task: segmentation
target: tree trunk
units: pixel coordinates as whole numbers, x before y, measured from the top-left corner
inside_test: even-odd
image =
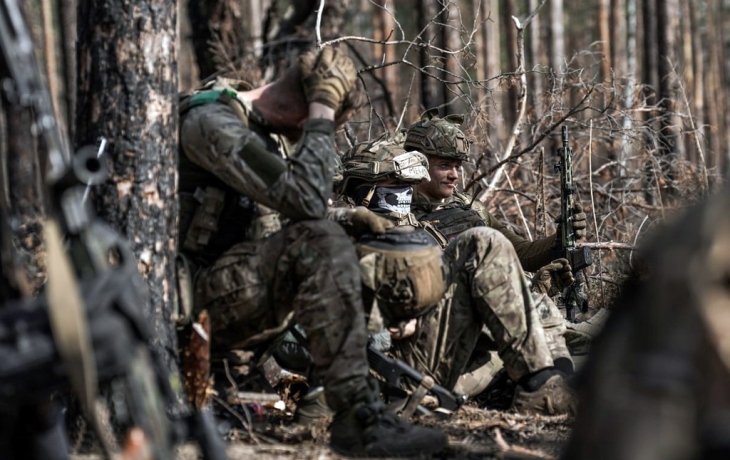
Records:
[[[634,100],[636,87],[637,47],[636,41],[637,25],[637,0],[627,0],[627,38],[626,57],[627,67],[626,84],[624,94],[624,107],[627,112],[623,119],[623,129],[621,159],[621,167],[619,170],[619,176],[625,176],[628,171],[627,166],[632,155],[631,144],[628,137],[628,133],[633,129],[633,119],[630,111],[632,110],[635,104]]]
[[[12,231],[12,261],[13,275],[8,274],[24,298],[34,297],[38,292],[45,281],[44,247],[41,238],[45,216],[41,188],[45,182],[38,157],[38,144],[32,127],[35,122],[32,112],[27,108],[11,103],[5,99],[3,91],[2,105],[5,109],[5,124],[3,128],[7,143],[5,147],[6,152],[4,177],[7,181],[2,181],[6,189],[3,193],[7,200],[3,207],[8,210],[8,219],[15,224],[10,226]]]
[[[178,208],[175,197],[177,178],[177,55],[176,42],[177,9],[175,0],[139,0],[132,3],[125,0],[81,0],[79,11],[79,81],[77,129],[77,145],[94,144],[101,135],[108,139],[107,158],[110,174],[108,181],[94,190],[94,199],[99,215],[126,236],[137,258],[138,269],[147,281],[150,293],[149,305],[143,306],[155,333],[153,347],[166,356],[170,370],[178,372],[174,357],[176,341],[171,319],[176,292],[174,257],[176,248]]]
[[[402,108],[400,104],[394,104],[395,101],[400,102],[399,91],[400,84],[397,71],[399,67],[391,65],[376,70],[375,75],[383,82],[383,95],[378,108],[379,113],[384,114],[391,122],[398,117],[399,112]],[[378,5],[373,7],[373,39],[382,42],[395,40],[394,4],[385,0],[375,0]],[[397,59],[395,46],[391,45],[386,46],[376,42],[373,47],[374,64],[393,62]],[[386,5],[390,7],[385,9]]]
[[[644,96],[647,100],[647,105],[654,105],[656,102],[656,92],[658,89],[658,56],[657,13],[657,0],[643,0],[642,9],[643,33],[644,40],[643,45],[643,67],[642,78],[644,85]],[[653,112],[647,111],[645,116],[647,120],[653,118]]]
[[[246,26],[252,22],[244,17],[241,0],[188,0],[188,12],[192,29],[192,39],[200,76],[206,78],[218,71],[222,70],[235,71],[240,68],[240,61],[243,57],[250,42],[250,29]]]
[[[610,30],[611,46],[611,64],[615,75],[623,81],[627,74],[626,47],[627,36],[626,13],[626,7],[625,0],[611,0],[611,26]]]
[[[680,14],[681,32],[681,47],[682,55],[681,64],[682,73],[680,77],[683,81],[684,91],[684,95],[680,95],[679,104],[683,112],[687,112],[687,115],[693,115],[691,106],[685,104],[692,96],[691,91],[695,84],[695,79],[693,65],[692,35],[690,9],[693,9],[694,5],[690,5],[690,0],[680,0],[681,16]],[[686,154],[686,159],[693,164],[697,164],[698,156],[694,135],[684,136],[684,146]],[[685,123],[685,129],[691,129],[689,123]]]
[[[419,60],[419,66],[427,71],[421,74],[421,103],[424,110],[440,106],[443,97],[442,86],[436,78],[426,75],[426,73],[436,76],[442,75],[438,70],[441,65],[442,56],[436,51],[425,47],[421,49]],[[423,42],[434,45],[436,47],[441,48],[441,35],[437,27],[433,22],[434,19],[439,10],[439,5],[435,2],[431,0],[418,0],[417,5],[418,30],[424,32],[421,36]]]
[[[515,15],[514,0],[502,0],[501,9],[502,15],[501,19],[504,30],[503,36],[506,43],[507,57],[507,72],[513,73],[518,70],[517,49],[517,29],[511,17]],[[511,79],[505,102],[503,108],[504,118],[508,130],[511,130],[517,118],[517,108],[519,96],[519,75]]]
[[[682,147],[680,135],[681,127],[681,120],[678,115],[678,78],[673,66],[677,66],[676,35],[678,28],[678,0],[665,0],[658,3],[657,27],[659,48],[657,50],[658,57],[659,85],[659,104],[663,111],[660,121],[659,143],[660,147],[659,154],[666,163],[665,170],[670,180],[675,176],[669,167],[675,158],[682,158]]]
[[[544,54],[541,37],[541,25],[539,14],[532,18],[527,31],[529,43],[526,61],[526,70],[536,70],[540,69],[544,61],[540,61],[543,54]],[[529,103],[532,108],[532,115],[534,119],[538,120],[542,118],[542,106],[543,84],[544,78],[541,72],[528,73],[528,91]],[[528,0],[528,13],[534,11],[539,5],[539,0]]]
[[[598,23],[600,46],[602,51],[603,57],[601,65],[602,76],[604,81],[608,81],[611,79],[612,57],[610,29],[610,8],[611,0],[598,0]]]
[[[689,6],[690,30],[692,53],[692,59],[693,73],[695,77],[693,86],[688,88],[691,93],[691,104],[693,115],[695,122],[695,131],[692,137],[698,142],[700,151],[705,153],[706,145],[705,136],[702,134],[705,121],[704,92],[704,53],[702,36],[698,20],[698,16],[704,18],[705,1],[701,0]],[[703,168],[707,168],[707,159],[705,156]],[[701,158],[697,161],[703,161]]]
[[[465,105],[460,98],[461,94],[458,83],[462,78],[462,70],[459,61],[459,54],[448,54],[445,56],[444,69],[445,71],[444,78],[448,83],[444,85],[444,111],[446,114],[463,113]],[[462,22],[459,7],[455,2],[449,2],[447,10],[444,15],[444,26],[442,30],[444,47],[447,51],[454,52],[458,51],[462,46],[461,35]]]
[[[501,74],[500,20],[499,5],[499,0],[490,0],[484,2],[485,8],[485,12],[491,20],[484,24],[485,42],[484,68],[485,70],[486,78],[495,78]],[[490,130],[489,129],[490,144],[494,150],[498,148],[500,141],[506,140],[506,128],[498,102],[500,99],[501,93],[498,80],[493,80],[488,84],[489,96],[487,100],[487,111]]]
[[[548,42],[549,52],[550,66],[553,72],[560,75],[564,72],[565,68],[566,53],[564,39],[564,32],[565,28],[563,16],[563,0],[549,0],[549,38]]]

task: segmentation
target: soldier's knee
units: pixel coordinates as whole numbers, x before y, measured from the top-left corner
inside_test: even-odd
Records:
[[[468,241],[473,241],[483,243],[481,244],[487,243],[490,247],[502,249],[511,247],[511,244],[507,238],[499,231],[490,227],[474,227],[464,232],[460,237]]]

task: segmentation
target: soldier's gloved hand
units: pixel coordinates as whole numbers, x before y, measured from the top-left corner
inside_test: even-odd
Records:
[[[327,47],[318,52],[313,51],[303,54],[300,58],[300,67],[305,94],[308,103],[316,102],[337,110],[347,94],[353,87],[357,76],[357,72],[351,59],[338,49]]]
[[[394,223],[387,219],[379,216],[363,206],[359,206],[351,210],[346,221],[344,227],[348,234],[353,237],[358,238],[366,233],[381,234],[385,233],[389,229],[395,227]]]
[[[570,286],[575,282],[571,267],[567,259],[561,258],[553,261],[549,264],[539,269],[535,274],[532,281],[533,286],[537,291],[552,297],[558,294],[564,289]]]
[[[576,240],[582,239],[586,237],[587,218],[585,212],[584,213],[582,207],[579,202],[574,202],[572,210],[573,216],[573,227]]]

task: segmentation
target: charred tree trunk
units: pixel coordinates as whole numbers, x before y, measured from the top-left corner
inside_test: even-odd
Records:
[[[45,214],[41,189],[44,179],[38,156],[38,144],[32,128],[35,122],[32,112],[16,103],[11,105],[3,93],[2,104],[4,108],[5,122],[3,133],[7,143],[4,170],[4,185],[3,196],[7,198],[3,208],[7,210],[12,232],[12,274],[8,274],[21,295],[25,298],[30,298],[35,296],[45,281],[44,245],[41,239]]]
[[[462,47],[461,38],[462,21],[458,5],[453,2],[449,2],[444,17],[444,26],[442,30],[444,48],[452,54],[445,55],[444,70],[446,71],[444,77],[447,82],[444,86],[444,110],[446,114],[459,113],[463,113],[465,106],[461,100],[461,93],[458,82],[462,79],[462,70],[459,60],[459,54],[455,53]]]
[[[79,11],[79,83],[77,129],[77,145],[95,143],[100,136],[108,138],[107,157],[110,174],[108,181],[94,190],[94,199],[99,215],[127,237],[136,256],[138,269],[148,282],[150,298],[144,312],[153,327],[156,339],[152,346],[167,357],[170,370],[177,372],[177,365],[174,359],[176,344],[171,318],[176,292],[174,268],[177,233],[177,205],[175,196],[177,177],[177,93],[176,4],[174,0],[138,0],[132,4],[124,0],[81,0]]]
[[[681,127],[681,121],[678,115],[677,100],[678,96],[678,85],[677,74],[674,69],[677,63],[676,44],[678,0],[666,0],[658,3],[657,27],[659,48],[657,49],[658,57],[658,67],[660,79],[659,84],[659,104],[663,112],[660,122],[659,142],[660,148],[659,154],[664,164],[664,171],[670,181],[675,177],[672,165],[675,159],[682,157],[682,147],[680,135]],[[673,192],[672,187],[668,191]]]
[[[442,57],[439,52],[424,46],[421,50],[419,58],[419,66],[426,71],[421,73],[421,103],[424,110],[440,106],[443,97],[441,84],[434,76],[442,74],[437,70],[441,67]],[[421,36],[423,42],[441,48],[441,35],[437,27],[433,22],[434,19],[439,10],[439,4],[431,0],[418,0],[417,7],[418,30],[423,32]]]
[[[223,70],[234,71],[240,68],[240,61],[244,55],[248,42],[248,31],[246,27],[251,21],[243,16],[241,0],[188,0],[188,12],[192,29],[192,39],[200,76],[206,78],[218,71]]]

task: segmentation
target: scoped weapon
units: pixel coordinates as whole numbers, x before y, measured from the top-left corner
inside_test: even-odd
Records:
[[[388,356],[369,343],[367,349],[367,354],[370,368],[383,378],[392,390],[400,390],[401,378],[407,378],[418,387],[409,398],[399,415],[408,417],[414,413],[425,395],[429,393],[438,399],[439,409],[448,412],[454,412],[466,402],[466,396],[457,394],[434,383],[431,377],[423,375],[402,361]],[[407,396],[401,391],[401,396]]]
[[[588,307],[587,297],[585,293],[585,281],[581,270],[592,264],[592,255],[589,247],[576,248],[575,239],[575,232],[573,226],[573,216],[574,196],[576,192],[573,180],[572,163],[573,150],[569,145],[568,126],[562,126],[562,148],[558,148],[559,161],[555,166],[555,171],[560,174],[561,186],[560,236],[556,241],[557,251],[568,260],[574,274],[575,280],[574,284],[564,290],[561,296],[561,303],[565,306],[567,319],[573,322],[575,321],[575,309],[579,308],[582,312],[586,312]]]
[[[169,372],[162,356],[149,346],[154,335],[141,309],[146,302],[147,288],[136,267],[136,259],[125,239],[96,216],[86,198],[86,187],[105,181],[107,173],[95,147],[85,147],[73,156],[68,155],[52,107],[51,101],[37,65],[29,32],[15,0],[0,0],[0,33],[2,90],[12,104],[32,109],[35,115],[34,127],[47,155],[49,167],[45,190],[48,218],[43,227],[47,253],[47,282],[44,293],[35,300],[10,303],[0,316],[0,348],[12,353],[13,359],[0,362],[0,400],[11,401],[70,387],[77,396],[86,415],[98,435],[103,431],[95,409],[100,401],[99,390],[103,389],[117,428],[139,441],[141,433],[149,459],[174,459],[172,444],[182,437],[197,436],[204,458],[225,459],[223,441],[214,433],[212,414],[202,411],[175,420],[167,416],[166,407],[178,397],[171,386],[177,377]],[[99,436],[108,457],[113,449],[103,437]],[[63,366],[53,365],[59,356]]]

